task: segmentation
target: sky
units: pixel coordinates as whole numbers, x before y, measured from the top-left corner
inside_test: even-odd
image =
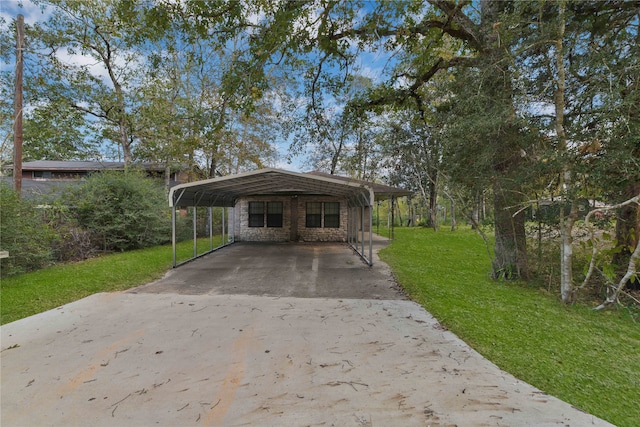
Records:
[[[42,13],[39,7],[27,0],[23,1],[11,0],[0,0],[0,17],[5,19],[8,22],[17,18],[17,14],[22,14],[25,19],[25,23],[32,24],[47,17]]]

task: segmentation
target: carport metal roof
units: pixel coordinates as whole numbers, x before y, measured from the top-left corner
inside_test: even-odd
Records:
[[[268,168],[244,173],[188,183],[175,186],[170,190],[169,199],[170,206],[181,207],[201,206],[212,207],[233,207],[239,197],[260,195],[329,195],[347,198],[352,206],[371,206],[375,200],[374,189],[366,182],[340,179],[331,176],[300,173]]]

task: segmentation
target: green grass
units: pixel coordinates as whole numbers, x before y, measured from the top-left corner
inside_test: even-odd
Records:
[[[172,265],[172,245],[166,245],[151,248],[101,256],[81,262],[58,265],[49,268],[2,279],[0,283],[0,322],[4,324],[54,308],[99,292],[109,292],[123,290],[150,282],[161,277]],[[186,261],[193,256],[193,241],[187,241],[177,244],[177,262]],[[198,255],[209,251],[209,238],[204,238],[197,241]],[[214,238],[214,247],[220,242]]]
[[[199,238],[196,240],[197,248],[196,252],[198,256],[206,253],[211,250],[211,243],[214,249],[222,244],[220,235],[213,235],[212,243],[208,237]],[[194,253],[193,248],[193,240],[188,240],[178,244],[176,257],[178,263],[186,261],[193,258]],[[168,248],[171,252],[171,247]]]
[[[381,252],[381,258],[391,266],[400,283],[414,300],[421,304],[444,325],[490,360],[506,371],[548,393],[619,426],[637,426],[640,419],[640,327],[625,310],[596,312],[589,307],[575,305],[567,307],[560,302],[558,296],[517,283],[497,282],[489,279],[490,263],[482,239],[471,230],[441,231],[413,229],[396,229],[396,240]]]

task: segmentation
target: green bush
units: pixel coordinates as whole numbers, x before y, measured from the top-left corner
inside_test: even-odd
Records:
[[[68,193],[70,209],[80,228],[90,231],[94,242],[101,249],[107,251],[122,251],[143,248],[169,242],[170,234],[170,213],[165,192],[160,182],[133,171],[114,173],[105,172],[89,177],[83,185],[72,189]]]
[[[52,245],[56,237],[43,220],[41,209],[37,207],[36,203],[30,200],[18,197],[17,193],[6,184],[0,184],[0,250],[9,252],[9,258],[1,259],[1,276],[4,277],[42,268],[51,264],[53,260]]]

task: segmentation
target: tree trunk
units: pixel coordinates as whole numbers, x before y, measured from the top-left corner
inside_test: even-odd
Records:
[[[132,164],[133,160],[131,148],[131,144],[127,127],[126,121],[127,120],[123,117],[119,119],[118,123],[120,134],[120,143],[122,147],[123,153],[123,158],[126,169]]]
[[[209,167],[209,173],[208,177],[209,179],[217,177],[216,176],[216,170],[217,166],[216,157],[215,155],[212,155]]]
[[[578,213],[577,204],[575,200],[576,194],[571,163],[569,159],[565,158],[563,166],[561,185],[563,193],[560,218],[561,254],[560,267],[561,289],[561,298],[564,303],[573,302],[574,294],[573,273],[572,269],[573,257],[573,239],[572,232]],[[565,34],[565,5],[562,1],[559,6],[559,14],[558,21],[559,25],[555,49],[556,58],[555,63],[557,72],[554,104],[556,117],[555,124],[556,135],[558,140],[558,147],[561,156],[566,156],[568,152],[567,138],[564,125],[565,95],[565,78],[563,38]],[[568,215],[565,211],[567,204],[571,205]]]
[[[437,231],[438,227],[437,212],[437,183],[430,179],[428,186],[429,196],[429,226],[435,230],[433,231]]]
[[[165,189],[168,193],[171,187],[171,168],[169,164],[169,162],[168,161],[165,167],[164,179],[165,183]]]
[[[456,222],[455,207],[455,203],[453,198],[450,198],[451,216],[451,231],[455,231],[456,227]]]
[[[400,206],[399,207],[399,203],[394,204],[396,205],[399,220],[399,224],[401,228],[403,225],[403,219]]]
[[[495,242],[493,266],[493,278],[528,280],[529,274],[523,211],[515,215],[524,198],[515,178],[521,159],[518,144],[514,143],[519,137],[519,130],[515,121],[513,102],[512,76],[508,65],[509,61],[494,26],[500,22],[500,16],[508,3],[495,0],[481,0],[481,8],[485,50],[481,54],[481,60],[486,70],[482,88],[487,101],[486,110],[488,114],[495,114],[503,119],[497,118],[491,133],[487,136],[494,145],[492,164],[494,179],[493,185],[494,189]]]
[[[567,216],[564,211],[565,209],[564,203],[561,209],[560,227],[561,243],[561,260],[560,267],[561,289],[561,298],[564,303],[571,303],[574,299],[573,273],[572,269],[573,259],[573,239],[572,232],[578,212],[576,201],[570,201],[570,211]],[[566,173],[570,175],[571,172]],[[572,184],[567,185],[571,186]]]
[[[529,280],[529,270],[526,245],[526,238],[524,226],[525,218],[524,212],[516,213],[518,204],[523,200],[516,200],[514,193],[504,186],[506,180],[502,179],[500,183],[497,179],[494,184],[495,246],[494,251],[495,257],[493,261],[493,278],[498,279],[518,279]]]
[[[480,202],[479,197],[476,197],[475,200],[471,214],[471,228],[474,230],[478,228],[478,225],[480,221]]]

